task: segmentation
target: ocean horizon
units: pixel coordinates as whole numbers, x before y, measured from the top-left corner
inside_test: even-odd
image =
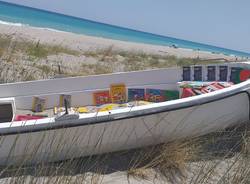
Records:
[[[67,32],[111,39],[125,41],[148,44],[182,48],[204,51],[210,52],[218,54],[220,53],[226,55],[245,57],[250,57],[250,53],[219,47],[191,41],[170,37],[136,30],[117,26],[85,19],[43,10],[9,3],[0,1],[0,24],[4,24],[16,26],[29,26]]]

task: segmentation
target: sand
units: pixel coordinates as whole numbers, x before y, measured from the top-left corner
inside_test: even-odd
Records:
[[[174,48],[165,46],[137,43],[115,40],[98,37],[89,36],[77,34],[66,32],[61,32],[59,31],[40,28],[36,28],[28,26],[17,26],[0,24],[0,34],[12,35],[13,37],[31,40],[36,42],[40,40],[40,43],[54,44],[64,46],[76,50],[85,51],[89,51],[99,49],[103,49],[107,48],[111,46],[114,48],[112,49],[120,50],[136,52],[142,52],[150,54],[169,55],[173,55],[177,57],[184,58],[197,58],[208,59],[223,58],[234,61],[236,58],[235,56],[227,56],[223,54],[217,54],[209,52],[180,48]],[[237,58],[238,60],[242,58]]]

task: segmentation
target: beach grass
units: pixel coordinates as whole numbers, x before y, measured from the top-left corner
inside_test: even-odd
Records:
[[[197,58],[193,59],[194,58],[179,58],[175,56],[164,55],[156,54],[148,54],[143,52],[123,51],[118,50],[114,50],[113,47],[109,47],[105,49],[100,49],[92,51],[84,52],[85,56],[97,58],[98,61],[107,62],[117,63],[117,62],[125,65],[125,70],[127,71],[138,70],[148,68],[162,68],[167,67],[182,66],[195,65],[211,63],[211,61],[208,61]],[[220,60],[214,60],[213,63],[222,63],[222,61]]]
[[[39,41],[37,43],[33,43],[31,42],[27,43],[27,46],[26,51],[27,55],[36,58],[46,58],[50,55],[57,55],[61,53],[78,56],[80,53],[74,50],[72,50],[68,48],[62,47],[58,45],[55,45],[51,46],[51,45],[40,44]]]
[[[62,53],[78,56],[80,53],[77,51],[58,45],[40,44],[39,40],[35,42],[34,41],[26,40],[20,38],[18,39],[12,36],[8,35],[0,35],[0,58],[4,53],[11,54],[21,53],[26,54],[34,59],[39,59],[43,58],[43,59],[50,55],[56,55]],[[9,52],[7,51],[11,51],[11,53]]]

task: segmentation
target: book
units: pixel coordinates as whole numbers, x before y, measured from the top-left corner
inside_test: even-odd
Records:
[[[78,107],[77,110],[78,113],[88,113],[89,111],[87,107]]]
[[[169,90],[164,90],[165,95],[166,99],[164,100],[169,100],[167,101],[172,100],[179,99],[179,91]]]
[[[228,66],[219,66],[219,80],[222,81],[227,81],[227,80],[228,76],[227,78],[228,74]]]
[[[98,110],[99,112],[110,111],[114,109],[118,109],[119,107],[119,105],[117,104],[105,104],[107,105],[102,105]]]
[[[32,111],[35,112],[43,112],[45,108],[46,99],[44,98],[37,97],[33,97],[32,106]]]
[[[183,81],[191,81],[191,67],[187,66],[188,67],[183,67],[183,71],[182,78],[183,76]]]
[[[65,105],[65,100],[67,103],[68,108],[72,107],[71,106],[71,95],[66,95],[62,94],[61,96],[60,94],[60,102],[59,106],[62,107],[66,106]]]
[[[94,105],[101,105],[111,103],[110,94],[108,90],[106,91],[102,91],[94,92],[93,95],[93,101]]]
[[[146,89],[146,100],[150,102],[161,102],[166,101],[166,95],[164,94],[164,90],[156,89]]]
[[[194,81],[202,81],[203,76],[202,71],[202,66],[194,66]]]
[[[126,88],[125,84],[114,84],[112,85],[111,85],[110,89],[111,99],[112,103],[125,103],[126,101]]]
[[[243,69],[244,68],[236,67],[232,67],[231,69],[230,82],[234,82],[232,83],[237,84],[241,82],[240,79],[240,73]],[[221,81],[223,81],[222,79]],[[225,79],[224,81],[226,81]]]
[[[128,101],[137,101],[144,100],[145,98],[145,89],[141,89],[136,88],[132,89],[128,89]]]
[[[207,81],[216,81],[216,66],[207,66]]]
[[[181,94],[181,98],[185,98],[193,96],[196,96],[196,94],[193,90],[192,88],[183,88],[183,90]]]

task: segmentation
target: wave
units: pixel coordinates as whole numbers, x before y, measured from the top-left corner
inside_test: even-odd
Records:
[[[21,26],[26,26],[37,29],[47,30],[55,32],[65,32],[67,31],[63,31],[51,28],[43,27],[39,27],[31,26],[28,24],[16,23],[4,21],[0,20],[0,24],[5,25],[14,26],[23,27]]]
[[[30,26],[27,24],[18,23],[8,22],[0,20],[0,24],[6,25],[19,26],[19,27],[24,26]]]
[[[67,33],[73,33],[71,32],[63,31],[56,29],[44,27],[37,27],[29,26],[36,29],[45,30],[56,32]]]

